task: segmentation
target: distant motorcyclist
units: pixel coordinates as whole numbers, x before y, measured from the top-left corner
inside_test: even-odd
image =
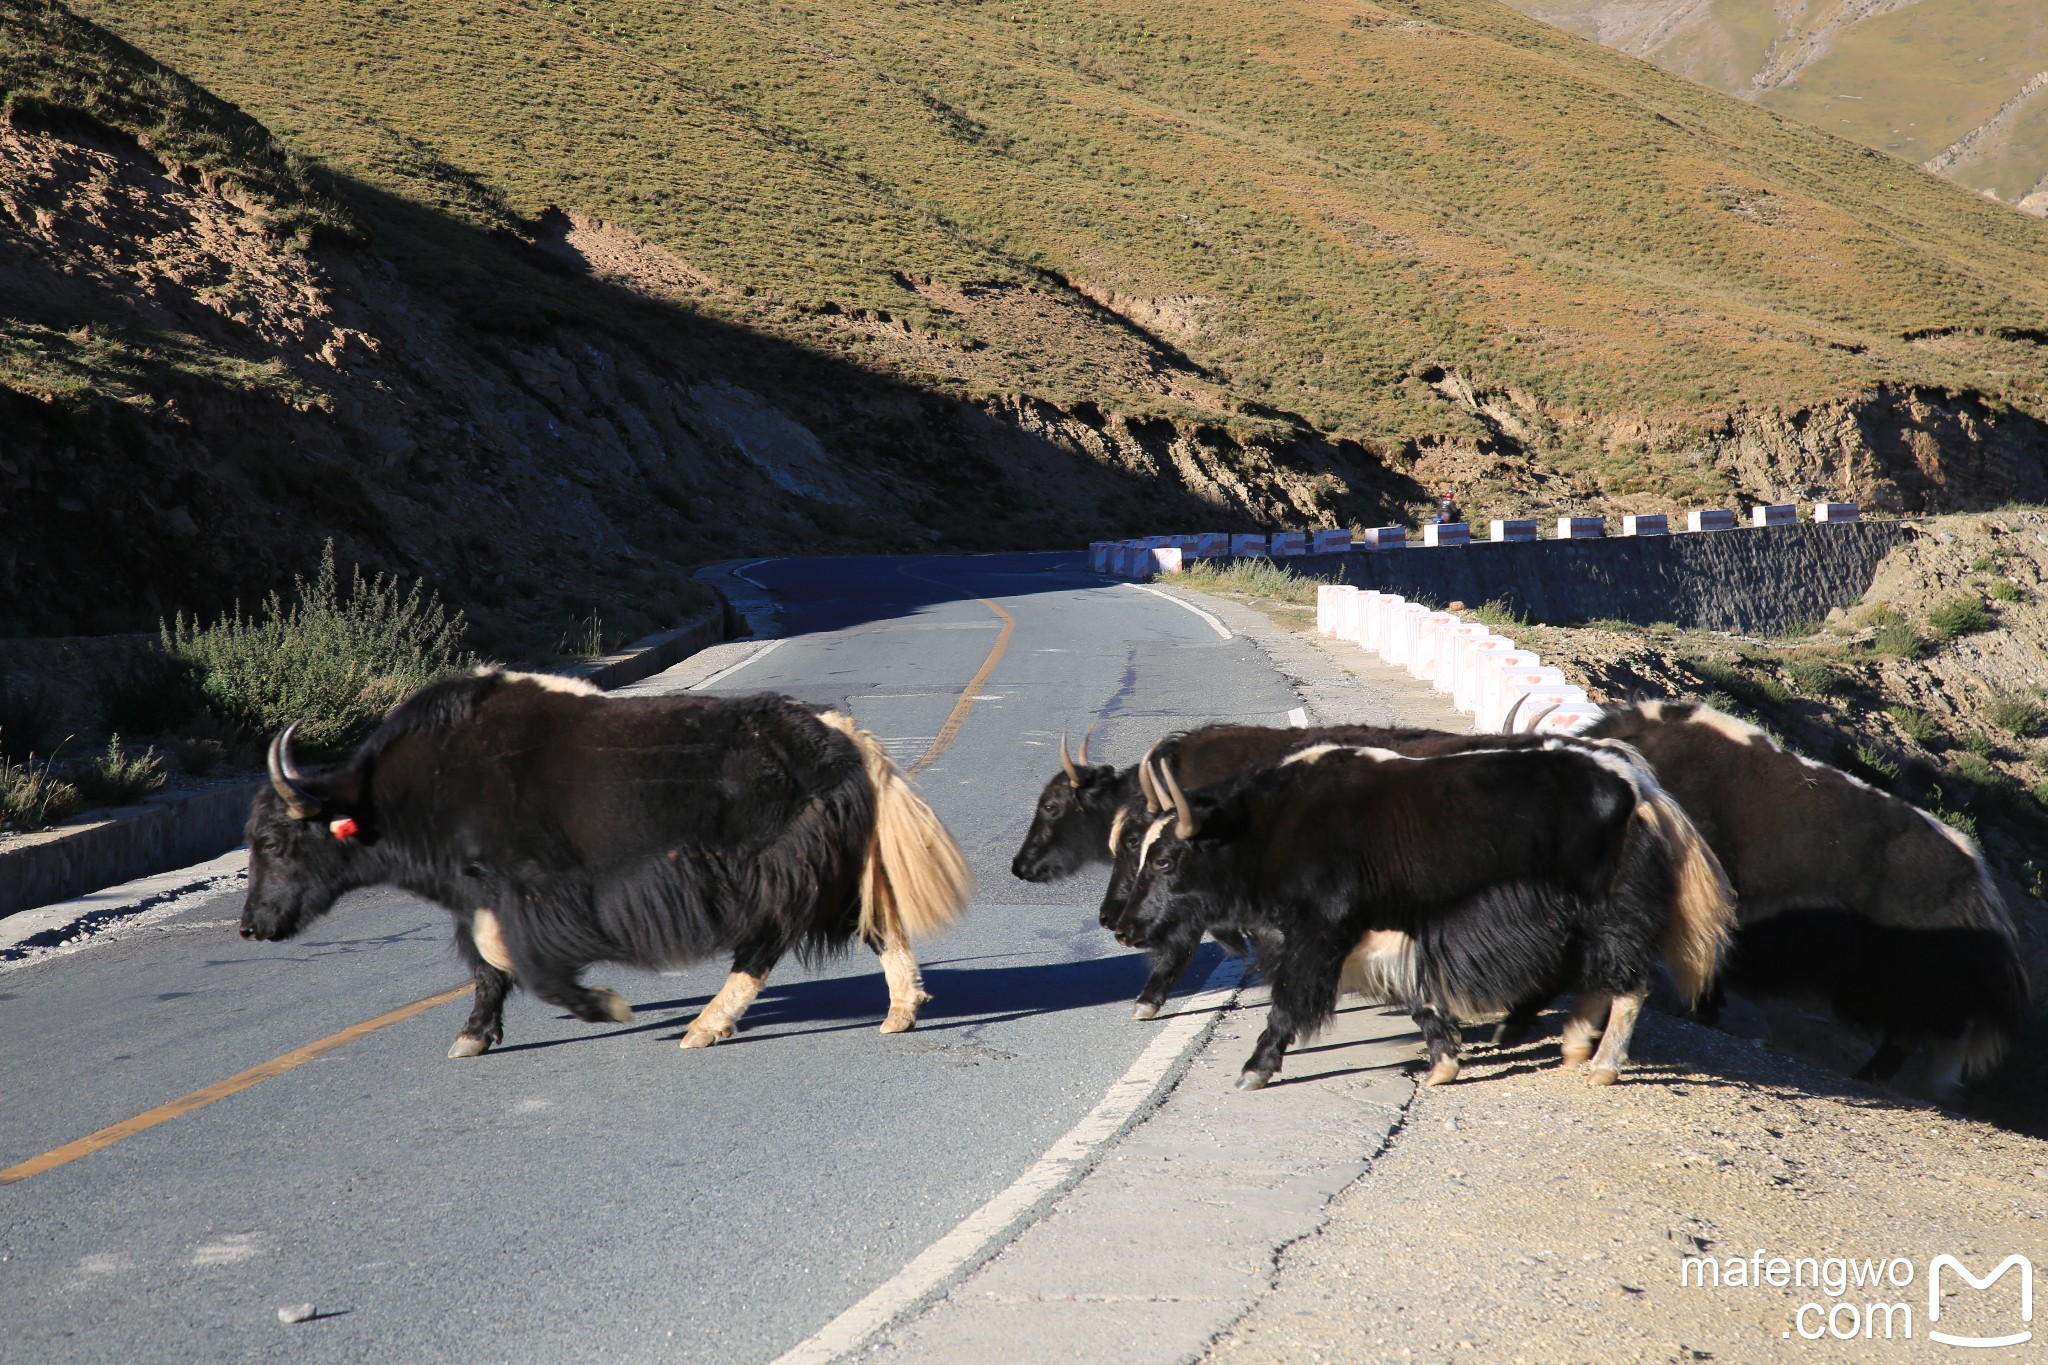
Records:
[[[1457,524],[1464,522],[1464,515],[1456,500],[1453,492],[1447,489],[1442,494],[1437,515],[1434,520],[1439,524]]]

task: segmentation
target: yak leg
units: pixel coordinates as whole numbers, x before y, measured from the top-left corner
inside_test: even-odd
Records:
[[[914,1028],[919,1008],[932,999],[922,986],[921,974],[913,953],[900,927],[892,917],[884,926],[882,944],[877,950],[890,994],[890,1008],[879,1030],[885,1034],[906,1032]]]
[[[1138,1020],[1148,1020],[1156,1017],[1166,1000],[1173,985],[1186,970],[1200,944],[1200,929],[1195,929],[1193,934],[1179,933],[1151,947],[1149,975],[1135,1002],[1132,1017]]]
[[[1627,1064],[1629,1044],[1646,992],[1617,994],[1613,997],[1605,1032],[1587,1073],[1588,1082],[1598,1085],[1609,1085],[1618,1081],[1620,1069]]]
[[[1856,1079],[1880,1083],[1889,1083],[1921,1043],[1923,1038],[1919,1033],[1887,1029],[1876,1052],[1854,1075]]]
[[[502,1009],[513,980],[495,917],[486,909],[477,913],[475,927],[458,919],[455,935],[456,948],[472,972],[474,982],[473,1009],[447,1055],[452,1059],[479,1056],[502,1041]]]
[[[1490,1045],[1499,1050],[1514,1047],[1527,1039],[1547,1002],[1547,997],[1517,1002],[1496,1026]]]
[[[1564,1065],[1573,1066],[1585,1062],[1593,1053],[1593,1039],[1601,1032],[1601,1020],[1610,1012],[1613,996],[1605,992],[1587,992],[1576,1002],[1564,1026],[1561,1048]]]
[[[1263,1088],[1280,1069],[1285,1050],[1304,1025],[1315,1028],[1334,1014],[1345,955],[1344,946],[1303,934],[1285,943],[1272,973],[1271,1004],[1266,1025],[1236,1084],[1243,1091]]]
[[[552,967],[530,968],[523,974],[529,989],[538,998],[565,1010],[583,1022],[625,1024],[633,1022],[633,1014],[625,1000],[616,992],[604,987],[589,988],[576,979],[577,967]]]
[[[685,1049],[707,1047],[731,1037],[740,1018],[761,990],[769,973],[782,954],[784,944],[764,936],[741,942],[735,953],[732,970],[720,990],[690,1024],[680,1044]]]
[[[1453,1082],[1459,1074],[1461,1039],[1457,1026],[1448,1016],[1431,1005],[1425,1004],[1410,1011],[1423,1036],[1431,1065],[1423,1084],[1433,1086]]]

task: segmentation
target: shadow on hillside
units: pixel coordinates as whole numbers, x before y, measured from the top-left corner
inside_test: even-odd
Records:
[[[363,358],[352,375],[269,345],[188,300],[178,318],[199,361],[145,375],[156,409],[94,399],[55,403],[0,389],[24,486],[0,511],[0,635],[93,633],[146,628],[177,609],[208,615],[286,588],[333,536],[342,562],[422,578],[477,620],[545,617],[553,600],[628,620],[647,595],[619,579],[626,560],[653,569],[756,553],[1028,549],[1083,545],[1092,538],[1261,524],[1279,507],[1220,506],[1185,485],[1163,447],[1175,432],[1151,422],[1158,477],[1127,470],[999,418],[974,401],[591,277],[571,253],[482,227],[344,176],[336,184],[374,229],[369,248],[321,247],[335,277],[367,282],[343,308],[349,322],[385,342],[382,365]],[[11,262],[13,297],[47,301],[50,325],[71,326],[88,313],[145,349],[166,337],[163,307],[130,297],[120,275],[68,276],[55,259]],[[1387,521],[1423,490],[1358,451],[1305,438],[1269,455],[1302,477],[1335,476],[1337,520]],[[742,439],[691,417],[691,399],[711,385],[747,391],[794,426],[761,425],[823,460],[817,479],[795,476],[753,429]],[[536,478],[519,486],[506,471],[540,465],[596,506],[608,525],[588,525]],[[246,382],[257,366],[333,391],[332,412],[290,395],[290,385]],[[559,556],[540,566],[511,548],[549,528]],[[584,384],[549,382],[548,367],[573,369]],[[1077,434],[1105,420],[1090,412],[1067,424]],[[592,554],[606,540],[624,540],[633,552]],[[546,432],[517,426],[523,403]],[[1227,457],[1222,431],[1198,433]],[[517,393],[516,404],[492,402],[488,390]]]

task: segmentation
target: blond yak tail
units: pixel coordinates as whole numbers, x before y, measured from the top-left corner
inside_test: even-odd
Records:
[[[1706,994],[1731,943],[1736,923],[1733,889],[1719,861],[1682,808],[1659,787],[1651,785],[1642,798],[1646,818],[1670,856],[1675,875],[1672,903],[1662,946],[1664,958],[1684,998],[1695,1004]]]
[[[828,710],[819,719],[855,742],[874,796],[875,818],[861,887],[860,934],[866,942],[880,944],[887,938],[916,938],[938,933],[953,925],[965,907],[971,887],[971,875],[960,849],[930,807],[914,790],[871,732],[857,728],[850,717]]]

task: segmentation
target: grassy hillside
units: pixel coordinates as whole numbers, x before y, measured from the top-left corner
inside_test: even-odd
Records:
[[[1063,1],[1008,7],[861,3],[522,3],[483,8],[448,0],[376,5],[295,0],[93,0],[82,9],[254,111],[289,142],[394,192],[409,192],[403,138],[497,186],[521,215],[563,204],[630,225],[722,283],[807,314],[862,308],[1004,348],[934,305],[920,281],[1013,288],[1050,274],[1164,336],[1225,387],[1229,406],[1297,413],[1320,430],[1391,446],[1428,434],[1485,434],[1416,377],[1435,364],[1566,409],[1713,416],[1740,405],[1799,406],[1889,380],[1976,389],[2035,407],[2048,371],[2033,346],[1998,341],[1997,329],[2035,328],[2048,303],[2047,234],[1903,166],[1589,48],[1483,0],[1389,0],[1385,4]],[[1083,357],[1017,356],[1007,382],[1062,402],[1104,398]],[[1924,356],[1903,338],[1936,327],[1988,334],[1983,344]]]
[[[2048,68],[2048,15],[2035,0],[1918,0],[1903,6],[1840,0],[1714,0],[1702,6],[1690,0],[1506,0],[1526,13],[1826,130],[1932,168],[1961,184],[2040,213],[2048,212],[2048,87],[2025,94],[2033,77]]]

